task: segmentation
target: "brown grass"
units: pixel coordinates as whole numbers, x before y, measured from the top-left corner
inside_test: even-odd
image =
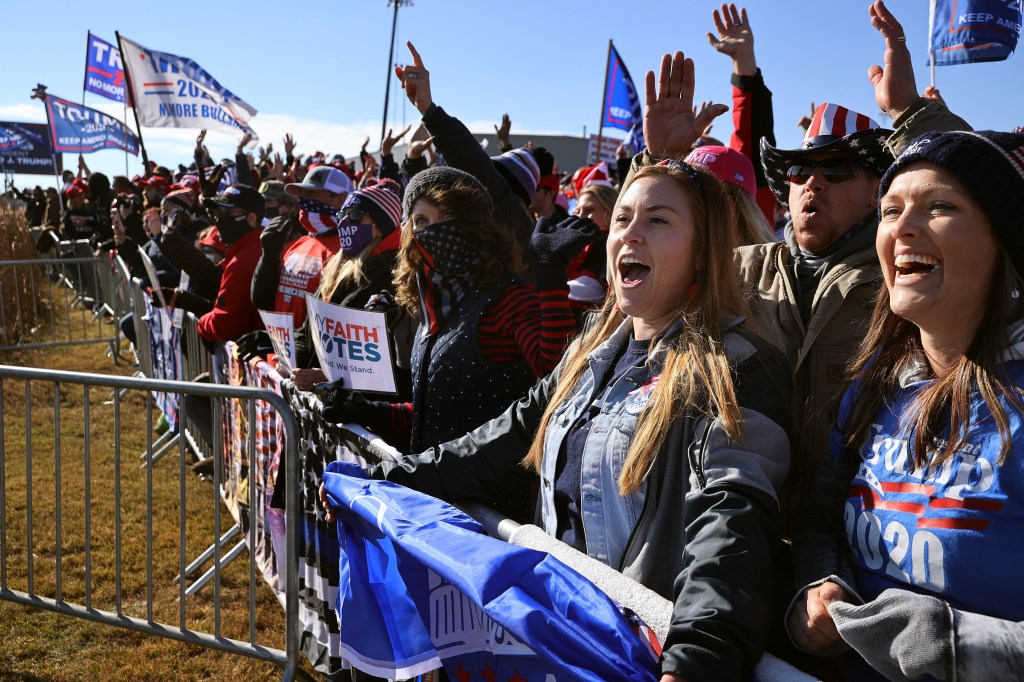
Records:
[[[113,393],[106,389],[89,389],[90,482],[92,490],[91,537],[85,538],[85,397],[81,386],[60,386],[60,485],[62,595],[65,602],[85,603],[85,550],[88,543],[92,556],[90,589],[94,608],[114,611],[114,510],[115,442],[121,446],[122,602],[125,615],[146,618],[146,476],[137,458],[146,445],[147,402],[142,394],[131,392],[120,401],[120,430],[115,429]],[[269,663],[0,601],[0,680],[85,680],[216,679],[279,680],[282,670]],[[26,455],[26,388],[23,382],[3,382],[4,469],[3,510],[6,525],[6,572],[8,589],[27,590],[26,464],[31,460],[34,588],[37,595],[55,596],[57,566],[54,392],[52,383],[31,385],[31,453]],[[214,538],[213,509],[217,503],[212,485],[201,481],[188,471],[181,479],[177,450],[153,467],[154,620],[172,625],[178,624],[178,589],[172,578],[178,573],[179,491],[182,484],[186,492],[186,556],[190,561]],[[9,352],[0,361],[4,364],[100,373],[131,373],[123,364],[116,368],[98,345]],[[222,636],[248,640],[248,553],[244,554],[223,572],[221,604]],[[257,644],[284,648],[284,611],[257,573]],[[213,584],[186,600],[187,625],[198,632],[213,632]],[[221,529],[226,530],[233,521],[224,511]]]

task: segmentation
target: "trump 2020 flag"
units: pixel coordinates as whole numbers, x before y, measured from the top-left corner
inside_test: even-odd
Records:
[[[139,149],[139,138],[119,120],[100,111],[50,95],[45,99],[53,150],[59,152],[88,153],[110,148],[123,150],[137,156]]]
[[[123,67],[119,50],[113,45],[90,33],[87,36],[87,56],[84,89],[119,102],[125,102],[125,88]]]
[[[254,108],[222,85],[204,69],[191,59],[149,49],[118,35],[123,63],[128,72],[134,102],[141,126],[149,127],[201,128],[221,131],[240,138],[249,133],[258,138],[247,122],[257,113]]]
[[[343,656],[356,667],[374,675],[394,679],[409,678],[443,666],[453,680],[514,679],[525,682],[634,680],[655,681],[658,658],[609,598],[578,573],[545,553],[516,546],[487,536],[478,522],[442,501],[389,482],[368,480],[356,463],[334,462],[328,466],[322,481],[338,516],[338,534],[341,551],[338,605]]]
[[[614,46],[610,44],[606,76],[602,125],[622,130],[629,131],[642,121],[642,106],[630,75],[626,67]]]
[[[930,19],[930,53],[936,66],[1004,60],[1014,51],[1020,37],[1022,20],[1022,0],[932,0]]]

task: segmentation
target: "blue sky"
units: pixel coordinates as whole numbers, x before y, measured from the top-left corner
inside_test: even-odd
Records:
[[[374,150],[379,143],[392,12],[383,0],[308,1],[229,3],[132,4],[95,0],[58,11],[29,3],[6,3],[0,59],[7,67],[0,85],[0,120],[45,121],[42,103],[28,98],[37,81],[47,85],[50,93],[80,102],[87,30],[113,42],[115,30],[147,47],[192,58],[260,112],[251,123],[262,139],[283,151],[282,134],[292,132],[301,154],[319,150],[353,156],[368,133]],[[505,111],[511,116],[514,133],[596,133],[608,40],[613,39],[641,93],[644,71],[656,68],[662,53],[680,48],[697,63],[697,98],[729,104],[731,61],[708,46],[704,32],[713,31],[712,10],[721,5],[707,0],[633,0],[627,2],[544,0],[419,0],[400,10],[395,62],[410,61],[403,41],[413,40],[432,75],[434,100],[478,132],[491,131]],[[880,120],[866,72],[869,66],[882,61],[883,41],[870,24],[865,0],[752,0],[746,4],[755,34],[758,63],[774,96],[776,138],[782,147],[798,146],[801,132],[795,124],[813,102],[834,101]],[[1017,53],[1004,62],[938,68],[937,84],[951,108],[979,128],[1007,129],[1024,124],[1021,57]],[[927,85],[928,1],[892,0],[888,6],[905,26],[920,89]],[[146,129],[142,131],[150,157],[168,166],[189,160],[197,130]],[[90,168],[113,174],[125,173],[124,153],[108,150],[85,156]],[[397,124],[418,122],[418,114],[394,86],[388,115]],[[236,140],[212,131],[206,140],[215,157],[232,156]],[[85,104],[121,115],[120,105],[90,93]],[[725,140],[732,128],[728,115],[719,119],[712,134]],[[45,182],[44,176],[24,176],[18,184]],[[130,174],[140,172],[142,162],[130,157]],[[65,154],[65,167],[75,167],[76,157]]]

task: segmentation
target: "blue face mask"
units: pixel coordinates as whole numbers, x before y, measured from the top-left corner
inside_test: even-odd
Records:
[[[372,223],[368,224],[353,223],[347,219],[342,219],[337,227],[340,238],[341,250],[345,257],[354,257],[361,253],[374,239],[373,232],[374,227]]]

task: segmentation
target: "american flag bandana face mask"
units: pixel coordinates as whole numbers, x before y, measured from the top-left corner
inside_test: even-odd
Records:
[[[312,199],[298,198],[299,214],[299,221],[310,234],[322,234],[331,230],[336,230],[338,226],[338,210],[324,203]]]
[[[433,224],[413,231],[413,238],[422,257],[417,276],[422,319],[427,326],[426,335],[433,335],[439,332],[444,322],[472,286],[480,266],[479,256],[474,246],[462,231],[452,222]]]

